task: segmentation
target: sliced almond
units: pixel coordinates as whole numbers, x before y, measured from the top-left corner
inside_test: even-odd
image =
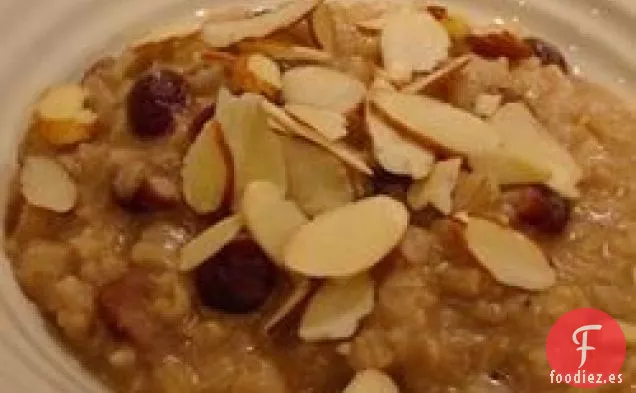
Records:
[[[400,82],[407,82],[411,80],[413,72],[430,72],[448,57],[451,41],[445,27],[428,13],[422,12],[416,12],[408,7],[387,16],[385,24],[381,34],[381,47],[384,66],[393,81]]]
[[[495,182],[500,185],[529,184],[548,182],[551,177],[551,168],[543,162],[538,162],[538,160],[528,160],[526,154],[520,155],[503,147],[499,149],[479,155],[474,156],[469,159],[469,165],[474,171],[490,175]]]
[[[367,108],[365,116],[366,116],[367,129],[372,140],[375,158],[382,167],[387,171],[394,174],[410,176],[415,179],[420,179],[426,177],[430,172],[433,167],[435,160],[435,155],[430,151],[418,144],[405,138],[396,131],[393,127],[388,124],[371,108]]]
[[[183,246],[180,257],[180,263],[179,267],[181,271],[192,271],[208,259],[212,257],[224,247],[237,237],[244,225],[243,218],[239,215],[235,215],[227,218],[207,229]]]
[[[286,247],[285,256],[286,266],[291,270],[310,277],[349,277],[367,270],[382,260],[399,242],[407,228],[409,216],[406,207],[400,202],[385,196],[377,196],[351,203],[318,216],[312,221],[301,228],[290,240]]]
[[[545,290],[554,285],[556,280],[556,275],[543,252],[536,244],[519,232],[479,218],[469,217],[464,232],[464,236],[467,246],[480,264],[490,272],[497,281],[503,284],[533,291]]]
[[[286,298],[282,304],[268,319],[264,326],[264,330],[268,332],[278,325],[304,301],[310,293],[312,289],[312,281],[306,278],[299,278],[295,284],[292,293]]]
[[[198,214],[206,214],[214,212],[221,207],[231,186],[232,180],[232,158],[229,153],[218,123],[212,121],[206,124],[186,153],[184,158],[181,172],[183,193],[185,202]]]
[[[22,194],[26,200],[31,205],[59,213],[65,213],[71,211],[77,203],[78,195],[77,187],[72,179],[63,166],[53,159],[41,156],[30,156],[25,159],[20,176],[21,190]]]
[[[159,44],[169,41],[188,38],[200,33],[203,25],[202,20],[187,20],[169,24],[152,30],[148,32],[141,38],[131,44],[131,48],[138,49],[151,45]]]
[[[299,337],[308,342],[345,339],[353,336],[358,328],[360,321],[372,312],[375,304],[374,283],[367,273],[352,278],[329,281],[318,290],[311,299],[301,321],[299,329]]]
[[[202,31],[203,38],[206,44],[212,47],[219,48],[224,48],[248,38],[259,38],[264,37],[280,29],[291,25],[310,12],[316,6],[323,0],[296,0],[288,2],[273,10],[248,19],[217,21],[210,21],[204,24]]]
[[[240,57],[235,63],[233,68],[232,81],[233,85],[242,91],[262,94],[272,100],[277,100],[279,96],[282,86],[281,72],[278,64],[268,57],[261,54],[256,53]]]
[[[452,152],[462,155],[473,155],[493,150],[499,146],[500,140],[493,127],[474,115],[432,98],[402,93],[391,92],[386,90],[376,90],[371,93],[371,99],[378,109],[396,123],[401,126],[415,139],[432,148],[446,152]]]
[[[494,129],[501,139],[503,148],[516,157],[524,161],[527,165],[537,169],[549,168],[552,176],[544,183],[566,198],[576,198],[580,195],[576,185],[582,178],[582,172],[570,153],[543,127],[524,104],[518,103],[510,103],[505,105],[490,119]]]
[[[447,63],[431,73],[417,78],[409,84],[405,86],[401,89],[402,92],[414,94],[423,91],[435,82],[443,78],[446,78],[450,75],[466,66],[471,61],[472,57],[471,55],[465,55],[453,59],[448,62]]]
[[[47,90],[36,105],[35,111],[37,131],[50,143],[57,146],[65,146],[88,140],[92,137],[96,129],[97,121],[97,115],[91,110],[86,108],[85,104],[88,97],[88,91],[79,85],[63,85]]]
[[[342,393],[399,393],[400,391],[398,387],[390,377],[381,371],[373,369],[369,369],[358,372],[350,383]]]
[[[636,346],[636,324],[620,320],[617,320],[621,328],[622,329],[628,346]]]
[[[283,74],[283,97],[286,103],[308,105],[342,113],[350,112],[360,105],[366,93],[366,87],[361,81],[347,74],[332,69],[315,66],[305,66],[291,69]]]
[[[298,122],[285,111],[273,104],[267,101],[263,101],[262,104],[264,111],[279,124],[293,134],[310,141],[320,146],[333,154],[352,168],[367,175],[372,175],[373,171],[366,163],[363,159],[346,145],[336,142],[331,142],[313,130]]]
[[[409,188],[407,198],[409,206],[414,210],[421,210],[430,204],[444,214],[449,215],[452,211],[452,194],[456,186],[462,163],[461,158],[454,158],[436,163],[431,174],[428,178],[416,182]]]
[[[347,204],[355,199],[356,193],[347,168],[338,158],[324,149],[314,144],[298,138],[286,138],[283,145],[286,158],[290,197],[297,202],[301,209],[311,217]]]
[[[238,44],[239,51],[244,52],[256,52],[261,53],[279,61],[294,62],[305,62],[323,64],[330,64],[333,60],[333,56],[328,52],[314,48],[289,44],[265,38],[266,39],[250,40],[244,41]]]
[[[269,181],[273,183],[285,192],[287,188],[287,179],[286,170],[280,137],[269,128],[266,114],[262,108],[262,97],[249,93],[237,98],[232,96],[227,90],[223,89],[219,93],[216,115],[231,151],[234,162],[234,199],[235,206],[241,200],[244,188],[252,181],[261,180]]]
[[[480,116],[485,118],[489,118],[493,116],[501,106],[503,101],[503,96],[500,94],[480,94],[476,99],[474,109],[474,113]]]
[[[347,132],[347,121],[344,115],[340,113],[311,106],[298,104],[286,104],[284,109],[299,121],[315,130],[329,141],[335,141],[346,136]]]
[[[245,218],[246,225],[254,239],[270,258],[281,265],[284,261],[284,248],[291,236],[295,234],[300,228],[308,222],[307,218],[294,202],[286,200],[281,190],[274,184],[264,181],[254,181],[247,186],[241,203],[241,210]]]

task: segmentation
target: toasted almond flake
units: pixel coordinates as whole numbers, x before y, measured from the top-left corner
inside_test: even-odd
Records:
[[[263,327],[264,331],[268,332],[278,325],[302,303],[309,295],[312,289],[312,281],[306,278],[299,278],[294,286],[293,292],[289,295],[278,309],[269,318]]]
[[[636,324],[620,320],[617,320],[617,321],[622,329],[628,346],[636,346]]]
[[[234,240],[244,226],[243,218],[239,215],[233,215],[212,226],[187,243],[181,250],[181,255],[179,269],[182,271],[192,271],[204,262],[215,255],[219,251],[233,240]]]
[[[286,138],[283,143],[289,182],[289,195],[299,206],[304,212],[313,217],[324,212],[348,204],[358,197],[350,176],[350,172],[346,165],[334,155],[317,145],[299,138]]]
[[[488,118],[493,116],[501,106],[503,101],[503,96],[499,94],[480,94],[476,99],[474,109],[474,113],[482,117]]]
[[[456,186],[462,163],[461,158],[454,158],[436,163],[431,174],[428,178],[416,182],[409,188],[407,198],[410,207],[414,210],[420,210],[430,204],[444,214],[449,215],[452,211],[452,194]]]
[[[418,77],[412,82],[401,89],[402,92],[412,94],[419,93],[435,82],[443,78],[444,78],[466,66],[472,60],[472,55],[464,55],[459,57],[458,57],[451,60],[438,69],[429,74]]]
[[[254,52],[261,53],[279,61],[294,62],[304,62],[322,64],[330,64],[334,60],[331,54],[322,50],[310,47],[300,46],[265,38],[266,39],[247,40],[238,44],[239,52],[246,53]]]
[[[366,93],[366,87],[362,82],[348,74],[329,68],[314,66],[295,67],[283,74],[283,97],[286,103],[309,105],[341,113],[346,113],[352,111],[361,104]]]
[[[385,196],[376,196],[357,201],[315,217],[314,220],[304,226],[290,239],[285,251],[285,265],[291,270],[310,277],[349,277],[365,271],[380,262],[399,242],[407,228],[409,215],[405,206],[400,202]]]
[[[500,139],[491,125],[470,113],[429,97],[393,92],[385,90],[376,90],[371,92],[370,99],[381,112],[400,126],[414,139],[419,141],[429,147],[444,152],[450,152],[468,156],[481,153],[495,149],[500,145]]]
[[[407,82],[411,80],[413,72],[430,72],[447,58],[451,43],[448,33],[444,27],[428,13],[415,12],[408,7],[387,16],[385,24],[381,34],[381,47],[384,66],[393,81],[400,82]]]
[[[549,168],[551,175],[545,184],[566,198],[578,198],[580,194],[577,188],[577,184],[582,178],[582,171],[568,150],[559,143],[539,122],[525,105],[520,103],[507,103],[491,119],[494,131],[498,134],[504,149],[530,166],[538,169]]]
[[[90,139],[96,129],[97,115],[85,106],[88,95],[88,91],[79,85],[70,84],[55,87],[46,91],[38,102],[35,109],[36,127],[45,140],[56,146],[63,146],[70,145]]]
[[[135,49],[139,49],[149,45],[159,44],[168,41],[187,38],[200,33],[203,25],[202,20],[189,20],[187,21],[181,21],[176,23],[172,23],[150,31],[146,33],[143,37],[137,40],[131,44],[131,48]]]
[[[247,185],[241,204],[241,209],[248,229],[254,239],[270,258],[281,265],[284,261],[284,248],[291,236],[295,234],[300,228],[308,222],[307,218],[293,201],[286,200],[282,191],[275,185],[269,182],[261,181],[255,181]]]
[[[367,273],[352,278],[328,281],[312,297],[300,323],[299,332],[299,337],[309,342],[344,339],[352,337],[355,333],[361,320],[372,312],[375,302],[374,283]]]
[[[223,48],[248,38],[259,38],[267,36],[275,31],[290,25],[299,20],[316,6],[322,2],[322,0],[293,0],[269,12],[247,19],[219,21],[209,21],[204,24],[202,31],[204,41],[211,47],[219,48]]]
[[[227,90],[222,89],[217,100],[216,118],[220,124],[231,152],[234,164],[234,186],[233,199],[235,207],[239,204],[242,197],[244,188],[252,181],[261,180],[269,181],[278,186],[281,190],[286,191],[287,187],[287,176],[280,137],[271,130],[267,123],[267,115],[262,108],[262,104],[265,100],[261,97],[250,93],[237,97],[232,96]]]
[[[538,291],[547,289],[554,285],[556,280],[556,275],[541,249],[529,239],[521,233],[480,218],[469,217],[464,232],[464,237],[468,248],[483,267],[488,270],[497,281],[505,285],[517,287],[533,291]]]
[[[267,114],[284,127],[291,133],[310,141],[322,147],[336,156],[350,167],[370,176],[374,173],[372,170],[361,157],[354,152],[347,146],[340,143],[331,142],[313,130],[305,126],[294,119],[284,110],[269,102],[264,100],[262,103],[263,108]]]
[[[346,118],[340,113],[315,107],[309,105],[295,104],[285,104],[285,110],[293,116],[297,120],[313,129],[319,133],[329,141],[335,141],[346,136],[347,132],[346,124],[347,122]]]
[[[410,176],[415,179],[420,179],[426,177],[430,172],[435,162],[435,155],[430,151],[418,144],[405,138],[379,116],[374,109],[367,107],[365,115],[366,119],[367,128],[373,144],[375,158],[384,169],[389,172],[398,175]]]
[[[382,372],[374,369],[368,369],[357,373],[354,378],[342,393],[399,393],[400,391],[398,387],[389,376]]]
[[[469,165],[475,171],[489,175],[499,185],[529,184],[542,183],[549,181],[551,177],[551,168],[545,162],[537,160],[528,160],[525,154],[520,155],[514,150],[507,149],[505,145],[503,147],[487,153],[475,155],[469,159]]]
[[[240,56],[233,64],[231,81],[233,88],[242,92],[249,92],[263,95],[269,99],[278,100],[282,86],[281,76],[281,72],[278,64],[271,59],[259,53],[255,53],[248,55]]]
[[[65,213],[71,211],[76,204],[78,197],[78,193],[77,188],[73,180],[61,164],[51,158],[40,156],[30,156],[25,159],[22,169],[20,180],[22,194],[26,200],[31,205],[59,213]]]
[[[198,214],[206,214],[216,211],[224,201],[232,181],[232,161],[218,123],[212,121],[207,123],[189,148],[185,155],[181,172],[183,193],[185,202]]]

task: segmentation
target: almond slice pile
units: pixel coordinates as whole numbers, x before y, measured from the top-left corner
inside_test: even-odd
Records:
[[[299,337],[308,342],[349,338],[354,335],[360,321],[372,312],[374,305],[374,283],[366,273],[352,278],[329,281],[322,286],[312,297],[300,323],[299,332]]]
[[[502,284],[521,288],[533,291],[544,290],[554,285],[556,280],[556,275],[549,263],[542,250],[528,238],[519,232],[479,218],[467,217],[464,238],[468,248],[473,254],[479,263],[492,274],[495,279]]]
[[[298,330],[299,338],[311,342],[350,339],[374,308],[376,292],[372,270],[398,247],[411,263],[426,263],[434,235],[413,225],[409,231],[409,206],[415,213],[431,205],[448,219],[457,221],[459,242],[498,283],[531,291],[546,290],[556,283],[556,273],[541,249],[520,231],[457,211],[453,195],[466,175],[483,174],[496,188],[543,183],[567,198],[577,198],[581,171],[570,154],[537,120],[523,103],[505,103],[501,94],[480,94],[469,112],[428,94],[444,81],[451,89],[455,74],[475,60],[475,54],[454,55],[472,30],[465,22],[448,15],[435,15],[418,1],[375,1],[373,6],[345,0],[294,0],[262,13],[239,12],[210,15],[202,22],[172,26],[152,33],[134,45],[133,49],[190,37],[206,43],[203,60],[222,63],[228,72],[227,84],[218,91],[214,118],[207,123],[183,156],[182,189],[185,203],[197,214],[206,215],[231,209],[232,213],[191,240],[181,250],[180,271],[192,271],[239,237],[248,236],[295,284],[289,294],[262,324],[268,332],[307,302]],[[46,96],[38,112],[43,134],[54,146],[86,141],[94,133],[95,115],[85,108],[86,92],[76,86]],[[31,204],[62,212],[72,210],[78,198],[72,180],[55,161],[32,157],[23,170],[23,193]],[[388,375],[374,369],[359,372],[344,392],[391,393],[400,391]],[[47,196],[37,186],[43,175],[58,179],[59,190]],[[381,174],[403,187],[392,198],[383,195]],[[294,36],[299,28],[308,36]]]
[[[22,194],[28,203],[34,206],[60,213],[65,213],[70,211],[75,207],[78,197],[78,190],[73,180],[63,167],[56,161],[50,158],[41,156],[30,156],[25,159],[22,168],[20,178],[21,190]]]
[[[36,125],[37,129],[46,140],[53,145],[58,146],[70,145],[85,141],[91,138],[96,130],[97,120],[97,115],[85,106],[89,91],[78,85],[64,85],[52,88],[45,92],[38,102],[35,109]]]

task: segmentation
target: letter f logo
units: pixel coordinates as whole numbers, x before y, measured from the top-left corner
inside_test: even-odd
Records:
[[[576,345],[580,345],[577,349],[577,351],[581,351],[581,362],[578,368],[582,368],[586,362],[587,358],[587,352],[591,350],[595,350],[596,348],[588,345],[588,332],[591,330],[597,330],[597,331],[602,329],[602,325],[585,325],[575,330],[572,336],[572,340]],[[582,339],[580,343],[577,337],[581,333]]]

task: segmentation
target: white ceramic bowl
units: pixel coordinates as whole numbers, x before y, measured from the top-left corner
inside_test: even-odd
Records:
[[[0,128],[1,202],[3,207],[9,177],[13,171],[17,144],[22,134],[29,106],[42,88],[52,83],[79,75],[92,60],[109,51],[114,51],[129,38],[155,24],[171,19],[201,16],[201,9],[231,3],[235,5],[242,0],[0,0]],[[515,22],[564,48],[577,73],[606,85],[632,100],[632,92],[636,91],[636,1],[627,0],[438,0],[481,22]],[[0,391],[14,393],[39,392],[87,393],[105,391],[64,349],[52,336],[35,309],[24,297],[15,283],[8,261],[2,256],[0,263]]]

